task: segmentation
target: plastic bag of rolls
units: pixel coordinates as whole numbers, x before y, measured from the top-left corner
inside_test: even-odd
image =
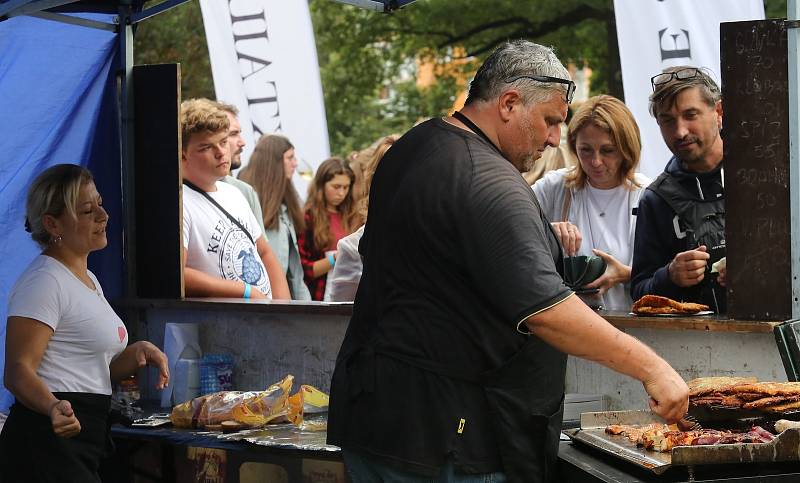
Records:
[[[270,386],[264,391],[223,391],[202,396],[175,406],[172,411],[170,419],[176,428],[197,428],[228,431],[260,427],[270,423],[286,423],[301,424],[303,419],[303,399],[301,390],[290,399],[289,395],[293,382],[293,375],[287,375],[283,380]]]

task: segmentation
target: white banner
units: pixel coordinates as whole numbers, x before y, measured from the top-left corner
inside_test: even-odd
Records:
[[[312,171],[329,156],[329,143],[314,36],[307,2],[295,0],[200,0],[217,99],[238,106],[243,135],[247,144],[242,155],[242,165],[246,165],[257,141],[264,134],[278,133],[287,136],[295,147],[300,163],[293,182],[304,200]]]
[[[650,78],[665,68],[680,65],[689,65],[709,68],[716,83],[720,83],[720,22],[764,19],[764,9],[762,0],[614,0],[619,47],[626,105],[631,109],[640,127],[643,147],[639,171],[654,178],[661,173],[672,155],[664,143],[655,120],[648,112],[648,98],[652,91]]]

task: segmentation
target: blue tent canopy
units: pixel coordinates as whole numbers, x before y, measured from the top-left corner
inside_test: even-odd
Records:
[[[131,277],[126,271],[135,265],[129,241],[122,242],[134,229],[129,174],[132,169],[132,128],[128,114],[130,98],[128,86],[132,67],[132,28],[137,23],[189,0],[167,0],[147,9],[143,9],[144,0],[0,0],[0,117],[9,127],[0,139],[0,150],[6,157],[0,168],[0,309],[0,412],[7,412],[12,397],[2,387],[7,300],[14,282],[40,250],[24,230],[25,197],[31,182],[44,169],[59,163],[76,163],[91,169],[110,217],[107,248],[90,256],[90,268],[98,277],[109,299],[132,294]],[[380,12],[390,12],[416,0],[335,0]]]
[[[24,229],[25,198],[28,188],[35,177],[46,168],[59,163],[79,164],[91,170],[110,216],[108,231],[109,247],[90,256],[90,269],[96,274],[109,298],[116,298],[127,291],[123,242],[126,215],[123,204],[123,193],[127,138],[124,112],[127,107],[124,92],[131,66],[125,61],[130,58],[130,27],[136,22],[187,0],[170,0],[142,12],[143,0],[121,1],[0,0],[0,117],[6,121],[7,130],[0,138],[0,150],[6,157],[0,168],[0,316],[0,379],[3,373],[5,330],[8,297],[14,282],[40,250]],[[4,390],[0,392],[0,411],[7,412],[12,397]],[[123,96],[118,91],[118,85],[123,86]]]

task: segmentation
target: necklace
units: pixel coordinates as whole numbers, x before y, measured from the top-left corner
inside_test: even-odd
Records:
[[[585,188],[587,192],[587,196],[588,200],[593,207],[598,210],[598,217],[604,217],[607,211],[610,204],[614,198],[613,193],[606,202],[604,207],[601,210],[599,204],[594,197],[593,192],[593,188],[588,182]]]

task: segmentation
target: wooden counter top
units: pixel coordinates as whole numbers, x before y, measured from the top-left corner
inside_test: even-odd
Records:
[[[223,298],[186,298],[184,299],[120,299],[114,301],[113,306],[123,309],[153,309],[226,311],[272,313],[278,314],[327,315],[348,316],[352,315],[353,304],[349,302],[329,302],[253,299]]]
[[[724,332],[771,333],[775,327],[783,321],[750,321],[729,319],[725,316],[715,315],[674,317],[662,316],[637,316],[626,312],[610,311],[598,311],[598,314],[615,326],[621,329],[632,328],[641,328],[675,330],[690,330]]]
[[[114,306],[123,309],[203,310],[218,311],[255,312],[270,314],[324,315],[345,316],[352,315],[353,304],[303,301],[287,301],[251,300],[224,298],[187,298],[182,300],[168,299],[122,299],[114,301]],[[679,317],[649,316],[638,316],[619,311],[598,311],[598,314],[620,329],[635,328],[646,328],[650,329],[758,333],[769,333],[782,321],[750,321],[729,319],[724,316],[715,315]]]

